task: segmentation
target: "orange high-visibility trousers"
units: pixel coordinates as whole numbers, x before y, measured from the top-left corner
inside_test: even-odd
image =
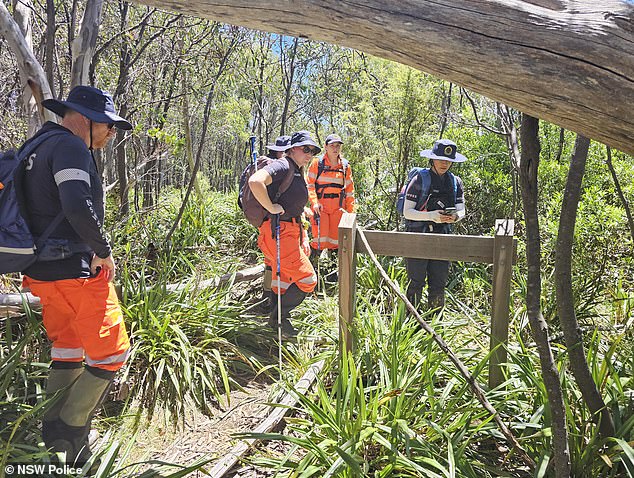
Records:
[[[338,206],[339,201],[338,197],[333,199],[324,199],[319,202],[324,205],[318,219],[316,215],[311,219],[311,230],[312,234],[311,247],[318,250],[329,249],[338,249],[338,228],[343,212]],[[328,201],[336,202],[336,208],[326,207]]]
[[[53,361],[84,362],[89,366],[111,371],[115,371],[121,368],[127,358],[130,345],[122,314],[113,284],[106,281],[102,271],[96,277],[84,279],[71,279],[52,281],[39,281],[25,276],[23,282],[25,287],[29,287],[33,295],[38,296],[41,302],[43,322],[48,336],[52,343],[51,357]]]
[[[259,228],[258,245],[265,257],[265,263],[271,267],[273,279],[271,283],[272,290],[277,294],[278,288],[283,295],[293,282],[303,292],[312,292],[316,286],[317,280],[315,272],[307,254],[300,242],[300,234],[303,243],[305,231],[300,221],[287,222],[283,221],[280,224],[280,277],[277,276],[277,256],[276,241],[271,226],[271,220],[267,218]]]

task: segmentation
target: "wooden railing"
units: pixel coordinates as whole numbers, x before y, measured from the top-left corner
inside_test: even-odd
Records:
[[[374,231],[363,230],[372,251],[378,255],[482,263],[493,264],[492,301],[490,343],[491,354],[489,364],[489,386],[494,387],[502,383],[504,376],[502,366],[507,360],[506,345],[508,341],[509,310],[512,267],[515,262],[517,241],[514,237],[514,221],[509,219],[497,219],[495,225],[495,236],[477,236]],[[341,346],[351,350],[352,342],[351,329],[355,312],[356,278],[356,254],[367,252],[362,244],[356,240],[356,214],[345,213],[339,223],[339,290],[340,340]]]

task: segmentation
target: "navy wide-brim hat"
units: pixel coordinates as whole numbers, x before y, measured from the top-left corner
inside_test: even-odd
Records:
[[[55,99],[48,99],[43,101],[41,105],[63,118],[68,108],[80,113],[92,121],[99,123],[112,123],[118,128],[125,130],[131,130],[132,126],[128,121],[116,114],[112,97],[108,92],[89,86],[80,85],[73,88],[70,92],[66,101],[62,101]]]
[[[432,149],[420,151],[420,156],[432,159],[447,160],[453,162],[460,163],[468,160],[465,156],[457,152],[457,147],[455,143],[449,140],[443,139],[435,141]]]
[[[291,136],[284,135],[277,138],[274,144],[267,145],[266,148],[272,151],[285,151],[290,148]]]
[[[321,151],[321,147],[315,142],[308,131],[302,130],[292,134],[290,142],[290,147],[298,147],[308,145],[313,146],[318,149],[315,154],[317,154]]]

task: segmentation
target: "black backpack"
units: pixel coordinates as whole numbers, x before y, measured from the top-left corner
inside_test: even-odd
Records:
[[[23,145],[17,152],[13,150],[0,153],[0,209],[2,213],[0,217],[0,274],[12,272],[21,272],[36,261],[38,250],[64,218],[62,211],[47,228],[42,235],[35,240],[29,229],[27,221],[28,216],[24,203],[21,186],[26,172],[30,167],[31,155],[44,141],[54,136],[66,133],[59,130],[53,130],[41,134]]]
[[[245,168],[241,175],[239,182],[239,190],[238,205],[243,211],[249,223],[258,228],[270,214],[259,202],[253,195],[248,183],[250,176],[259,170],[268,165],[281,160],[271,158],[264,156],[257,158],[256,165],[252,162]],[[290,187],[294,177],[294,170],[291,166],[286,175],[282,181],[276,194],[271,200],[275,204],[281,195]]]

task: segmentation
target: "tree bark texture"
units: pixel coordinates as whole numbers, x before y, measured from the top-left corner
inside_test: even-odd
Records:
[[[587,363],[583,341],[583,334],[580,328],[576,317],[572,283],[572,252],[576,219],[582,184],[590,141],[579,134],[576,139],[563,198],[555,255],[555,277],[558,314],[566,343],[572,372],[583,396],[584,401],[592,413],[594,418],[599,424],[600,434],[604,437],[614,436],[614,425],[611,416],[595,383]]]
[[[555,472],[557,478],[570,477],[571,468],[564,400],[557,368],[549,341],[548,325],[542,315],[540,302],[541,294],[541,251],[537,205],[538,193],[537,175],[539,163],[540,147],[538,136],[538,119],[523,114],[520,133],[521,145],[519,174],[524,215],[526,224],[527,284],[526,306],[533,337],[537,345],[542,370],[543,380],[546,388],[552,419]]]
[[[89,70],[95,49],[100,25],[103,0],[88,0],[85,9],[78,36],[72,41],[72,54],[73,59],[71,75],[71,88],[78,85],[85,85],[89,84]]]
[[[36,58],[29,43],[26,38],[30,37],[29,30],[23,32],[11,15],[4,2],[0,2],[0,35],[5,38],[16,57],[23,88],[23,96],[29,118],[29,138],[35,132],[41,123],[47,120],[56,121],[56,117],[51,111],[41,108],[41,101],[52,97],[45,73],[39,62]],[[19,17],[24,18],[19,12],[23,9],[30,14],[30,9],[21,3],[16,6]],[[39,116],[32,116],[36,113],[32,108],[31,98],[34,98]]]
[[[634,116],[630,112],[634,100],[634,3],[627,0],[604,0],[600,2],[573,0],[518,0],[446,1],[414,0],[385,2],[381,0],[294,0],[137,0],[141,3],[256,29],[319,40],[353,48],[409,65],[472,90],[531,115],[541,118],[629,153],[634,154]]]

